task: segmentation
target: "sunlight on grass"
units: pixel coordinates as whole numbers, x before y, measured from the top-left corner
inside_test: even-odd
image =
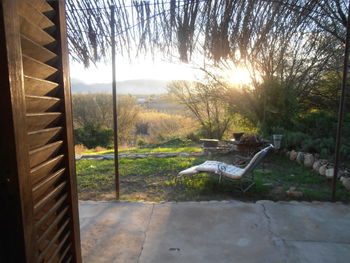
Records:
[[[206,160],[206,156],[196,157],[180,157],[158,158],[154,157],[139,159],[124,158],[119,160],[119,167],[121,186],[121,199],[135,201],[139,200],[156,201],[170,201],[217,200],[238,199],[248,201],[253,201],[262,199],[279,200],[291,200],[285,193],[292,185],[304,194],[302,200],[330,200],[330,182],[324,177],[318,176],[310,169],[277,155],[272,155],[267,158],[265,162],[255,170],[255,184],[248,192],[244,194],[238,190],[241,181],[234,182],[225,180],[219,183],[217,175],[203,173],[175,180],[178,172],[189,167],[200,164]],[[77,175],[79,195],[79,199],[109,200],[114,198],[114,165],[113,160],[78,160],[77,165]],[[338,182],[338,190],[337,195],[340,200],[349,200],[350,194]],[[214,156],[213,159],[229,162],[230,156]]]

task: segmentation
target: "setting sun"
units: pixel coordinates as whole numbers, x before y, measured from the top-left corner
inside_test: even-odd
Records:
[[[236,85],[244,85],[249,84],[251,83],[251,79],[249,71],[246,69],[241,67],[238,67],[228,70],[225,77],[227,81],[231,84]]]

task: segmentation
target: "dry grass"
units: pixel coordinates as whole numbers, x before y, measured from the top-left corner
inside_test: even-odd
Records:
[[[79,145],[75,145],[75,153],[80,154],[81,154],[85,153],[88,149],[82,144],[77,144]]]
[[[144,141],[148,144],[156,144],[160,142],[168,139],[177,137],[182,138],[186,137],[189,134],[198,130],[199,126],[197,122],[191,118],[180,115],[169,114],[167,113],[150,110],[140,113],[140,119],[142,123],[148,124],[148,135],[140,135]]]

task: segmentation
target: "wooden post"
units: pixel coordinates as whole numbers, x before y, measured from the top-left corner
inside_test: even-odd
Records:
[[[115,174],[115,181],[116,195],[116,199],[119,200],[120,196],[120,187],[119,176],[118,153],[118,136],[117,129],[118,125],[117,118],[117,105],[116,82],[116,61],[115,38],[115,6],[111,5],[113,6],[110,6],[111,16],[111,41],[112,63],[112,81],[113,103],[113,116],[114,138],[114,152]]]
[[[349,0],[348,11],[348,16],[346,30],[346,35],[345,50],[344,59],[343,74],[341,92],[340,102],[339,106],[338,121],[336,139],[335,157],[335,161],[334,172],[332,182],[332,199],[335,200],[336,188],[337,176],[339,168],[340,150],[343,124],[344,114],[344,108],[346,92],[346,87],[348,74],[349,62],[349,55],[350,33],[350,2]]]
[[[60,58],[57,65],[61,70],[57,80],[60,85],[62,96],[61,112],[64,113],[64,121],[63,125],[64,129],[63,136],[65,143],[63,147],[65,156],[65,167],[68,168],[66,172],[69,183],[67,186],[69,202],[70,204],[69,208],[70,224],[70,233],[72,245],[72,249],[73,262],[78,263],[82,263],[81,251],[80,228],[79,220],[78,201],[77,185],[74,148],[73,127],[72,104],[72,100],[70,80],[69,73],[68,48],[66,26],[65,1],[53,1],[53,6],[57,13],[55,23],[58,27],[56,38],[58,41],[58,46],[57,53],[59,54]]]

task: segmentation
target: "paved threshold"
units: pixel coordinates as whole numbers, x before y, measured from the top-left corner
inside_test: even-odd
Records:
[[[260,201],[256,203],[248,203],[236,201],[224,201],[164,203],[118,202],[107,202],[79,201],[83,259],[85,263],[113,262],[130,263],[170,263],[175,262],[194,263],[257,262],[278,263],[283,262],[300,263],[331,263],[336,262],[345,263],[350,262],[350,206],[339,203],[307,202],[282,202]]]

